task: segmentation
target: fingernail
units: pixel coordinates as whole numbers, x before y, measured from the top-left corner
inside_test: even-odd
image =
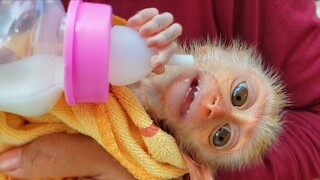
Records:
[[[22,150],[21,148],[17,148],[4,153],[1,155],[0,156],[0,170],[3,171],[11,171],[16,169],[20,166],[21,158],[21,154]]]
[[[156,40],[152,37],[146,39],[146,43],[147,47],[151,48],[152,47],[156,47],[157,43]]]
[[[165,67],[164,66],[160,66],[156,68],[152,71],[157,74],[161,74],[165,72]]]

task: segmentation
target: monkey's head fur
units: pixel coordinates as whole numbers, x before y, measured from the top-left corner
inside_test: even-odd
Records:
[[[179,53],[192,54],[197,62],[193,67],[167,66],[165,74],[159,75],[152,74],[138,83],[130,87],[141,101],[150,115],[159,126],[175,137],[182,152],[193,160],[195,164],[212,168],[213,170],[222,169],[236,169],[252,163],[259,163],[268,148],[274,144],[281,130],[283,110],[287,103],[286,97],[283,91],[283,86],[275,72],[269,68],[264,67],[259,56],[254,49],[238,41],[234,41],[231,45],[224,45],[220,42],[205,41],[207,42],[196,42],[188,48],[181,46]],[[233,102],[233,95],[240,92],[244,94],[246,102],[240,105]],[[206,97],[214,98],[211,103],[215,106],[203,105],[209,99]],[[188,101],[190,102],[188,111],[182,110],[186,105]],[[197,81],[189,84],[184,87],[184,82]],[[191,96],[190,92],[199,91]],[[206,107],[213,108],[207,111]],[[247,88],[242,91],[243,87]]]

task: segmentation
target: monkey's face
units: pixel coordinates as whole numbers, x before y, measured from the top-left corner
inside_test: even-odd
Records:
[[[252,55],[252,51],[247,49],[241,49],[237,48],[231,49],[235,52],[217,48],[204,54],[193,54],[198,60],[196,66],[191,68],[181,67],[167,67],[167,73],[159,76],[151,76],[147,79],[141,82],[141,87],[138,89],[143,89],[143,96],[150,95],[147,99],[142,99],[142,101],[151,115],[161,121],[159,124],[169,131],[176,139],[182,151],[193,159],[196,163],[200,164],[209,165],[215,168],[236,168],[246,164],[253,159],[257,160],[261,158],[262,154],[275,138],[280,128],[280,114],[284,101],[284,96],[280,94],[281,86],[276,84],[277,79],[271,76],[270,72],[264,72],[260,64],[258,57]]]

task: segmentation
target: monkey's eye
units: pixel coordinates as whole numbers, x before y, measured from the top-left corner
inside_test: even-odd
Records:
[[[226,145],[229,140],[231,134],[231,130],[229,124],[226,124],[223,126],[217,131],[213,133],[210,142],[212,146],[217,147],[221,147],[225,145]]]
[[[245,82],[241,82],[241,83],[237,85],[237,87],[233,90],[231,100],[233,105],[238,107],[243,105],[246,102],[248,95],[247,83]]]

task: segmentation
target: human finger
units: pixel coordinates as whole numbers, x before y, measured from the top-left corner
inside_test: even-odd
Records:
[[[177,47],[177,43],[173,41],[167,45],[161,48],[159,48],[158,52],[159,53],[153,56],[152,56],[151,60],[151,64],[154,73],[159,74],[163,73],[165,71],[165,67],[164,65],[168,63],[170,59],[173,55],[175,52]]]
[[[172,14],[167,12],[164,13],[160,14],[159,14],[155,16],[149,21],[140,27],[139,32],[142,37],[147,37],[155,34],[162,31],[166,28],[172,24],[174,19]]]
[[[133,179],[126,169],[124,168],[94,140],[84,135],[52,134],[37,139],[25,146],[8,151],[0,156],[0,171],[9,176],[17,178],[45,178],[68,177],[89,177],[93,179]]]
[[[173,24],[161,32],[153,36],[149,37],[146,39],[146,43],[148,47],[159,47],[164,46],[175,40],[176,40],[177,37],[181,35],[182,31],[182,28],[180,24],[176,23]]]
[[[158,9],[154,8],[147,8],[140,11],[136,14],[130,18],[128,20],[126,25],[129,27],[134,28],[140,27],[141,26],[150,20],[155,16],[159,14],[159,13]]]

